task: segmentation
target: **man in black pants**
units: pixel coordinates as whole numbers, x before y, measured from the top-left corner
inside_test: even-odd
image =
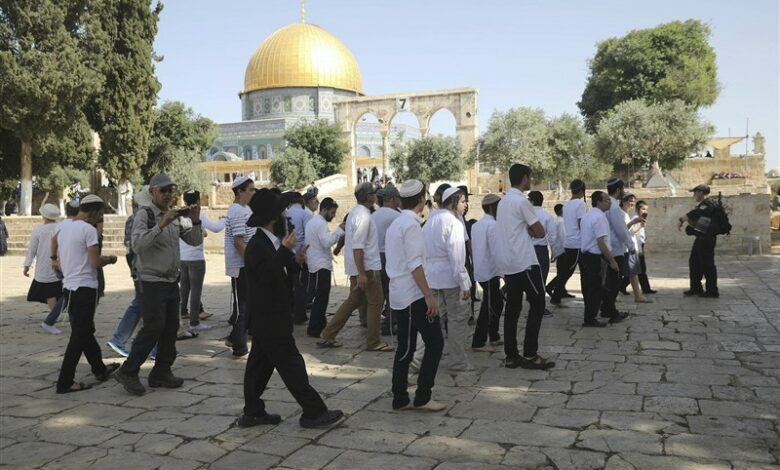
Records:
[[[192,220],[192,227],[185,228],[179,221],[181,211],[171,209],[175,185],[167,175],[159,174],[152,177],[149,184],[149,190],[152,201],[151,210],[155,220],[153,224],[148,223],[149,213],[145,210],[138,212],[134,217],[131,239],[141,298],[140,312],[144,324],[134,340],[129,356],[115,375],[116,380],[123,385],[127,392],[136,395],[144,395],[145,389],[138,377],[140,367],[157,343],[155,364],[148,376],[149,387],[179,388],[184,380],[173,375],[171,369],[176,357],[175,345],[179,323],[179,312],[180,296],[178,283],[180,275],[180,258],[179,239],[192,246],[200,245],[203,241],[200,217],[200,207],[197,203],[187,207],[187,216]]]
[[[690,214],[679,218],[678,230],[681,230],[684,223],[690,224],[686,229],[686,233],[693,235],[695,238],[689,259],[690,281],[690,286],[689,290],[684,291],[684,295],[689,296],[697,295],[703,297],[719,298],[719,292],[717,282],[717,269],[715,265],[714,254],[716,243],[716,236],[706,233],[709,231],[695,230],[694,221],[688,219]],[[696,211],[706,216],[714,211],[716,202],[709,198],[710,189],[708,185],[701,184],[690,190],[697,205]],[[702,278],[706,279],[706,292],[702,286]]]
[[[566,291],[566,284],[579,265],[581,269],[580,258],[580,247],[581,243],[580,232],[581,220],[587,212],[587,206],[584,201],[586,187],[584,182],[577,178],[570,183],[571,199],[563,207],[563,215],[565,231],[565,240],[563,240],[564,253],[556,258],[557,274],[546,287],[546,291],[551,297],[550,303],[554,305],[560,305],[563,297],[574,297]]]
[[[581,222],[581,264],[582,290],[585,306],[583,327],[604,327],[608,325],[598,320],[597,316],[604,292],[603,282],[604,262],[608,265],[607,270],[618,273],[618,266],[610,251],[609,224],[604,213],[610,209],[611,201],[607,194],[600,191],[594,191],[591,197],[593,209],[584,216]]]
[[[245,253],[245,267],[248,291],[247,306],[249,329],[254,339],[246,366],[244,378],[244,409],[237,421],[239,427],[249,427],[264,424],[278,424],[281,420],[280,415],[267,413],[261,397],[275,369],[303,410],[299,425],[307,428],[328,426],[343,418],[341,410],[329,410],[317,392],[309,383],[304,360],[297,348],[293,336],[293,323],[291,294],[286,279],[285,270],[290,268],[292,263],[302,264],[307,250],[304,246],[294,254],[292,250],[296,242],[295,231],[287,233],[285,206],[278,191],[263,188],[256,192],[249,203],[252,213],[247,222],[247,226],[259,228],[248,244]]]
[[[499,325],[500,317],[504,307],[504,300],[500,288],[501,275],[498,268],[496,232],[495,228],[496,222],[495,218],[498,204],[501,198],[495,194],[487,194],[482,201],[484,216],[473,225],[471,238],[474,266],[474,277],[483,290],[483,297],[472,341],[472,349],[476,351],[495,352],[494,346],[502,344],[499,333]]]
[[[507,284],[507,302],[504,321],[505,349],[506,356],[505,367],[512,368],[520,367],[530,369],[550,369],[556,364],[538,355],[538,338],[545,307],[545,292],[541,269],[530,237],[544,238],[545,231],[528,199],[523,192],[531,188],[531,168],[521,164],[514,164],[509,170],[510,183],[512,186],[498,204],[496,225],[500,268]],[[517,347],[517,324],[522,305],[524,292],[528,297],[530,307],[526,324],[522,357]]]
[[[605,214],[610,226],[610,251],[620,269],[624,269],[624,256],[625,252],[635,253],[633,240],[628,230],[625,220],[625,214],[619,205],[624,193],[624,182],[618,178],[612,178],[606,183],[611,203]],[[617,311],[616,304],[617,295],[620,289],[620,272],[609,269],[605,273],[604,290],[601,306],[601,316],[608,318],[610,323],[617,323],[627,318],[629,313]]]

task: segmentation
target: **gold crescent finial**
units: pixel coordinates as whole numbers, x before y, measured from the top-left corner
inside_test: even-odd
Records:
[[[306,23],[305,16],[305,0],[300,0],[300,9],[301,23]]]

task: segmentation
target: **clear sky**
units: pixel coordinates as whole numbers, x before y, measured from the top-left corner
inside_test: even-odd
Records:
[[[716,0],[657,0],[653,1],[591,0],[307,0],[306,21],[321,26],[343,41],[355,56],[361,68],[365,92],[370,95],[474,86],[479,89],[479,126],[484,129],[491,112],[518,106],[541,107],[550,116],[567,112],[575,115],[587,75],[587,64],[599,40],[670,21],[694,18],[708,23],[713,31],[711,42],[717,54],[718,77],[722,90],[717,102],[701,114],[716,127],[718,136],[745,135],[747,118],[751,136],[758,130],[767,137],[767,168],[780,167],[779,18],[778,0],[744,0],[740,2]],[[240,121],[240,104],[237,93],[242,89],[245,69],[252,52],[271,32],[300,19],[298,0],[166,0],[154,49],[165,58],[156,67],[162,85],[161,100],[181,100],[197,112],[220,123]],[[431,130],[446,133],[454,118],[436,114]],[[733,153],[744,153],[744,144],[738,144]]]

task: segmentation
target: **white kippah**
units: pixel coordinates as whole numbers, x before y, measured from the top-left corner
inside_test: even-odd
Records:
[[[424,187],[423,183],[418,180],[414,179],[410,179],[403,182],[398,190],[401,197],[409,197],[414,196],[418,194],[422,191]]]
[[[441,199],[442,203],[448,199],[454,194],[462,191],[457,187],[451,187],[447,189],[446,189],[443,194]]]
[[[232,186],[233,189],[237,188],[243,184],[247,181],[251,181],[251,178],[250,178],[246,176],[239,176],[233,181]]]

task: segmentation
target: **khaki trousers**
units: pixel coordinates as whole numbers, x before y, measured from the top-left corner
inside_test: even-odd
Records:
[[[357,282],[357,276],[350,276],[350,292],[348,297],[342,304],[321,333],[321,339],[333,341],[344,326],[352,313],[363,303],[367,303],[367,339],[366,344],[368,349],[376,348],[381,344],[380,333],[380,317],[384,299],[381,282],[381,271],[366,271],[367,281],[365,290],[359,288]]]

